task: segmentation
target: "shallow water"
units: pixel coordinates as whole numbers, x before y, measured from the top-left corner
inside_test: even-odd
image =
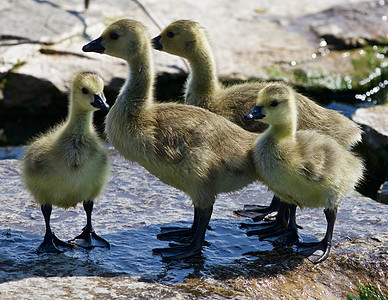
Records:
[[[39,208],[25,190],[21,181],[20,160],[0,160],[0,248],[0,283],[35,277],[72,277],[76,276],[125,277],[138,277],[143,281],[174,285],[185,281],[189,286],[191,278],[238,280],[238,276],[245,278],[262,278],[270,283],[272,276],[284,273],[302,264],[303,260],[290,249],[284,251],[274,250],[270,241],[259,241],[257,237],[246,237],[245,230],[239,229],[239,223],[252,221],[232,215],[234,210],[241,209],[244,204],[268,204],[273,196],[262,184],[255,183],[235,193],[218,195],[210,225],[212,229],[207,231],[206,240],[211,246],[204,247],[203,254],[198,258],[175,262],[163,262],[160,256],[152,254],[152,249],[158,247],[167,247],[168,242],[159,241],[156,236],[160,231],[160,226],[191,226],[193,211],[192,203],[183,193],[162,183],[137,164],[130,164],[112,151],[112,167],[111,180],[103,194],[96,202],[93,214],[93,225],[96,232],[111,243],[111,249],[95,248],[89,251],[79,248],[65,251],[59,254],[48,254],[38,255],[35,251],[44,238],[44,220]],[[360,238],[386,236],[388,206],[381,205],[380,209],[381,214],[376,215],[376,202],[355,194],[342,202],[338,216],[333,240],[335,245],[331,257],[343,251],[341,243]],[[59,238],[66,240],[78,235],[87,221],[81,204],[74,209],[65,210],[54,207],[51,220],[52,228]],[[322,238],[326,229],[326,223],[322,209],[310,210],[297,211],[298,222],[305,229],[299,230],[304,241],[315,241]],[[329,278],[322,281],[315,280],[318,285],[331,284]],[[226,290],[220,298],[234,298],[230,296]],[[298,272],[296,282],[303,282]],[[22,152],[16,150],[16,157]],[[357,254],[357,247],[351,251]]]
[[[0,222],[0,242],[2,250],[0,257],[3,266],[0,272],[0,282],[19,279],[25,276],[68,276],[85,275],[116,276],[120,275],[133,276],[140,276],[147,281],[170,282],[179,282],[194,274],[197,264],[201,264],[201,272],[196,276],[205,276],[209,269],[205,266],[226,265],[242,257],[245,252],[256,251],[258,246],[269,251],[272,247],[269,242],[257,242],[257,238],[247,236],[238,227],[241,220],[233,215],[233,210],[240,208],[243,201],[254,202],[250,191],[260,189],[269,203],[271,195],[264,187],[255,185],[232,195],[221,195],[216,204],[211,222],[212,230],[208,231],[206,239],[211,245],[205,248],[202,258],[185,262],[163,263],[160,256],[152,254],[152,249],[158,247],[168,247],[168,242],[158,241],[156,236],[160,231],[160,225],[189,227],[191,225],[193,209],[190,201],[184,194],[162,183],[139,166],[135,164],[130,167],[120,158],[113,162],[114,177],[101,197],[96,202],[93,214],[93,225],[96,232],[111,243],[111,249],[95,248],[90,251],[78,248],[59,254],[47,254],[39,255],[34,252],[44,238],[44,220],[39,208],[24,189],[20,178],[19,161],[15,161],[15,166],[10,168],[8,174],[2,173],[2,195],[12,195],[13,199],[7,199],[2,196],[2,204]],[[86,221],[82,204],[73,209],[64,210],[54,207],[51,219],[51,227],[60,239],[68,240],[79,234]],[[21,150],[13,151],[18,158],[21,154]]]

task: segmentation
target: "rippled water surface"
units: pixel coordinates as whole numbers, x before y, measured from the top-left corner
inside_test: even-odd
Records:
[[[20,161],[14,160],[8,170],[8,174],[2,173],[2,195],[13,195],[11,199],[2,198],[2,204],[0,222],[0,241],[2,250],[0,256],[3,266],[0,270],[0,282],[18,279],[28,276],[65,276],[88,275],[113,276],[121,275],[132,276],[142,276],[146,281],[178,282],[196,273],[196,266],[202,271],[194,276],[206,276],[210,266],[226,265],[242,257],[244,253],[255,250],[259,247],[267,250],[273,247],[267,242],[259,242],[253,237],[247,237],[239,227],[240,218],[233,216],[233,210],[241,208],[242,203],[248,202],[253,203],[257,194],[251,190],[260,190],[260,197],[269,202],[272,196],[263,186],[256,184],[234,194],[222,195],[218,198],[210,225],[213,229],[208,231],[206,239],[211,245],[205,248],[202,259],[187,262],[163,263],[160,256],[152,254],[152,249],[158,247],[168,247],[168,242],[159,241],[156,236],[160,231],[160,226],[191,226],[193,210],[190,199],[182,193],[162,183],[136,164],[131,165],[120,158],[116,158],[113,165],[112,179],[102,196],[96,202],[93,214],[93,225],[96,232],[111,243],[111,249],[95,248],[90,251],[79,248],[68,250],[60,254],[47,254],[39,255],[34,252],[44,238],[44,220],[39,208],[22,186],[20,175]],[[66,240],[78,235],[87,221],[81,204],[74,209],[65,210],[54,207],[51,219],[52,228],[59,238]],[[21,150],[6,153],[7,157],[20,156]]]
[[[130,164],[112,151],[112,167],[111,180],[102,196],[96,201],[93,217],[93,224],[96,232],[111,243],[111,249],[95,248],[89,251],[79,248],[71,249],[59,254],[48,254],[38,255],[35,251],[44,238],[44,220],[39,208],[25,190],[21,181],[20,160],[1,160],[0,189],[0,283],[4,282],[33,277],[101,276],[106,277],[129,276],[139,276],[143,281],[173,284],[181,282],[189,278],[209,278],[228,276],[236,270],[249,276],[249,271],[240,266],[253,263],[254,270],[273,270],[274,273],[285,270],[284,259],[278,257],[269,241],[259,241],[257,237],[246,237],[245,230],[239,229],[240,222],[249,220],[234,216],[233,211],[240,208],[245,204],[268,204],[273,196],[262,184],[255,183],[235,193],[220,195],[216,201],[206,240],[210,245],[204,248],[202,257],[176,262],[163,262],[159,255],[152,255],[152,249],[158,247],[167,247],[168,242],[160,241],[155,237],[160,231],[160,226],[191,226],[193,211],[190,199],[181,192],[162,183],[137,164]],[[334,244],[367,235],[386,235],[383,224],[387,224],[388,206],[381,205],[381,215],[371,214],[376,208],[376,203],[358,195],[353,195],[352,200],[346,198],[341,205],[334,234]],[[52,228],[59,238],[66,240],[72,238],[80,233],[86,221],[81,204],[74,209],[63,210],[54,206],[51,221]],[[321,239],[326,231],[326,223],[322,209],[310,210],[297,211],[298,222],[304,229],[300,232],[305,241]],[[293,265],[301,263],[295,258]],[[18,149],[16,156],[21,155]],[[225,268],[229,274],[223,273]]]

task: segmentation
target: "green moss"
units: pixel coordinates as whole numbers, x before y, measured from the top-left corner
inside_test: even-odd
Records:
[[[284,68],[281,66],[275,64],[266,69],[267,73],[271,78],[271,80],[280,80],[290,82],[295,85],[301,87],[305,89],[322,90],[330,90],[335,92],[339,91],[348,90],[348,84],[344,78],[340,74],[328,72],[319,68],[311,68],[307,71],[303,69],[299,68]]]
[[[0,90],[4,90],[7,84],[8,79],[6,78],[8,77],[5,77],[1,79],[0,82]]]
[[[348,295],[348,299],[353,300],[388,300],[388,291],[382,291],[380,288],[373,285],[369,283],[365,286],[361,283],[360,284],[360,296],[358,297],[353,296],[349,294]]]
[[[11,72],[12,72],[18,69],[27,63],[25,62],[27,61],[22,61],[18,59],[17,61],[13,66],[10,71]]]
[[[388,79],[388,47],[384,47],[372,46],[374,47],[369,47],[350,53],[352,60],[352,64],[354,68],[353,72],[351,73],[352,79],[354,83],[354,88],[359,88],[363,86],[371,87],[375,86],[384,79]]]
[[[17,61],[12,67],[4,76],[4,77],[0,79],[0,90],[5,90],[6,86],[7,86],[9,74],[15,71],[21,67],[26,64],[26,61],[17,60]]]
[[[271,80],[282,80],[293,84],[303,90],[311,91],[316,94],[329,92],[334,93],[347,93],[352,95],[351,97],[354,101],[356,93],[358,96],[357,101],[373,101],[380,104],[387,101],[388,88],[386,82],[384,83],[388,78],[388,46],[368,46],[361,49],[357,49],[346,51],[331,51],[327,56],[321,58],[322,68],[308,61],[298,62],[293,62],[286,64],[274,64],[268,67],[266,71]],[[345,69],[330,71],[324,68],[324,63],[326,59],[330,60],[330,56],[335,56],[336,61],[344,60],[345,65],[351,65],[347,70]]]

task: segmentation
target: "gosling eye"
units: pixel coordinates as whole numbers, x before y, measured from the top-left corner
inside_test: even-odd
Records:
[[[168,36],[166,37],[173,38],[175,34],[173,33],[175,32],[169,31],[168,31],[166,35]]]
[[[270,104],[270,106],[275,107],[280,103],[276,100],[273,100]]]
[[[86,88],[82,88],[81,90],[84,95],[85,93],[85,95],[89,93],[88,89]]]
[[[110,37],[112,40],[117,40],[119,37],[120,36],[116,33],[112,33],[111,32]]]

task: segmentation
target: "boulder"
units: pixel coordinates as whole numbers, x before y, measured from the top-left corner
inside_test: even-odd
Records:
[[[108,90],[117,92],[117,86],[111,84],[117,78],[124,79],[127,74],[126,65],[120,60],[103,55],[83,53],[81,49],[83,45],[100,34],[107,24],[123,16],[141,21],[149,28],[151,36],[157,35],[162,27],[179,18],[186,18],[198,21],[207,29],[215,52],[220,76],[225,78],[244,79],[250,78],[270,80],[278,78],[274,72],[274,64],[309,62],[324,75],[328,73],[326,66],[336,65],[328,55],[319,60],[314,58],[321,46],[320,38],[331,35],[344,44],[348,40],[364,40],[370,42],[385,43],[388,22],[383,19],[387,4],[380,1],[325,1],[313,6],[304,4],[302,0],[291,3],[286,3],[279,1],[264,3],[259,6],[255,0],[245,1],[243,5],[236,6],[234,1],[226,1],[222,7],[214,3],[182,1],[178,4],[174,1],[145,1],[141,7],[136,1],[92,1],[88,10],[84,10],[82,1],[71,0],[61,4],[54,4],[50,2],[27,0],[15,3],[10,0],[5,0],[0,9],[0,89],[0,110],[21,109],[39,111],[29,105],[34,101],[35,93],[29,94],[28,90],[40,90],[41,95],[56,98],[59,93],[68,93],[70,80],[75,72],[83,70],[96,70],[104,77]],[[165,53],[155,52],[156,71],[160,75],[167,73],[183,77],[188,69],[183,60]],[[344,69],[341,76],[352,68],[350,57],[343,65]],[[56,102],[41,101],[44,107],[56,108]],[[25,89],[19,89],[7,82],[23,82]],[[300,84],[290,74],[283,79]],[[37,82],[23,81],[24,77],[33,77]],[[337,26],[335,33],[331,33],[327,26]],[[307,79],[317,74],[306,74]],[[311,80],[311,86],[320,84]],[[347,38],[351,31],[352,37]],[[51,84],[55,89],[48,88]]]
[[[357,109],[351,118],[356,122],[362,125],[364,132],[362,144],[358,148],[361,154],[365,157],[368,168],[371,173],[375,186],[375,193],[372,197],[384,203],[387,203],[388,193],[387,184],[382,184],[388,180],[388,105],[381,105],[373,107]]]
[[[388,44],[388,39],[387,4],[383,1],[367,1],[353,6],[344,5],[335,6],[320,12],[306,17],[302,19],[302,23],[310,24],[310,28],[312,32],[326,41],[331,48],[340,49],[351,49],[373,44]]]

